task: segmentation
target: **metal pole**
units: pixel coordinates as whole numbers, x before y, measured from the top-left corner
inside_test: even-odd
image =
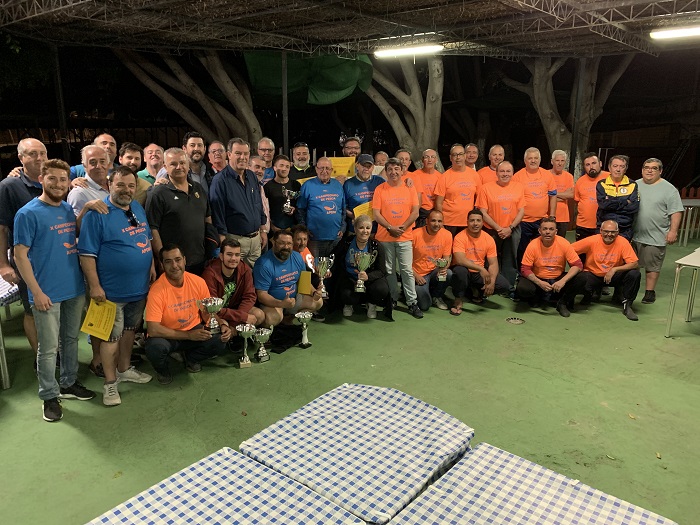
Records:
[[[288,95],[287,90],[288,90],[287,73],[287,55],[286,51],[282,51],[282,101],[283,123],[283,145],[285,154],[289,154],[289,132],[288,128],[289,122]]]
[[[70,153],[68,141],[68,135],[66,119],[66,113],[62,87],[58,49],[57,45],[52,45],[54,60],[55,71],[54,77],[55,91],[58,114],[59,125],[61,132],[61,139],[63,159],[70,162]]]
[[[582,96],[584,81],[584,75],[587,58],[580,58],[579,60],[578,83],[576,95],[574,119],[572,125],[571,142],[569,156],[569,172],[577,176],[575,172],[575,166],[577,153],[578,133],[578,128],[580,119],[582,103]]]

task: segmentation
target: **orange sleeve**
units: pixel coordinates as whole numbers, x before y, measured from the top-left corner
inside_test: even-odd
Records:
[[[588,252],[592,246],[594,240],[595,242],[595,236],[590,236],[575,242],[571,245],[573,250],[578,254],[583,254]]]
[[[446,190],[446,178],[445,173],[439,175],[436,183],[434,191],[434,195],[439,196],[445,196]]]
[[[152,286],[147,297],[147,301],[145,318],[146,322],[153,322],[160,323],[162,319],[164,307],[163,302],[163,288],[160,286],[158,280]]]
[[[627,240],[623,238],[625,241],[624,246],[622,250],[622,256],[625,263],[626,264],[638,261],[638,258],[631,245]]]
[[[548,189],[548,192],[555,191],[557,190],[556,183],[555,179],[554,181],[554,176],[548,171],[545,172],[548,174],[549,181],[547,189]]]
[[[465,239],[464,230],[454,237],[453,246],[453,253],[462,253],[466,254]]]
[[[538,253],[539,243],[533,241],[537,241],[534,239],[527,246],[522,259],[522,265],[533,267],[534,265],[534,261],[541,257],[541,253]]]
[[[482,231],[481,236],[480,234],[480,239],[483,239],[484,243],[486,258],[493,258],[497,257],[497,251],[495,242],[489,234]]]
[[[441,229],[439,234],[442,234],[442,256],[447,257],[452,255],[452,237],[450,233],[445,229]]]
[[[580,262],[580,258],[578,254],[573,248],[571,244],[567,242],[568,245],[566,247],[565,253],[567,261],[569,262],[570,266],[577,262],[577,261]]]

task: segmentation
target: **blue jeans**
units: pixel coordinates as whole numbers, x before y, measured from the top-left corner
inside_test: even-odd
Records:
[[[227,344],[221,341],[221,336],[218,334],[214,334],[211,339],[203,341],[177,340],[154,337],[149,337],[146,341],[145,352],[155,371],[163,375],[169,375],[168,358],[170,354],[177,351],[184,352],[187,363],[198,363],[206,359],[219,355],[223,355],[226,351]],[[198,329],[204,326],[200,324],[192,329]]]
[[[437,297],[440,298],[444,298],[444,294],[451,281],[452,275],[452,271],[448,269],[445,281],[439,281],[437,276],[439,269],[437,268],[424,277],[427,282],[423,285],[418,285],[416,282],[415,289],[419,308],[423,311],[427,311],[432,304],[432,299]]]
[[[78,365],[78,339],[86,296],[82,295],[55,304],[47,311],[39,311],[33,306],[34,317],[38,338],[37,373],[39,381],[39,397],[43,400],[51,399],[59,396],[61,387],[65,388],[74,384],[77,379]],[[60,342],[61,349],[60,374],[60,387],[55,376],[56,358]]]
[[[381,242],[386,254],[386,263],[387,279],[391,296],[395,302],[398,298],[399,292],[396,274],[395,261],[398,261],[398,269],[401,276],[402,284],[407,306],[410,306],[417,303],[417,299],[415,287],[415,282],[412,269],[413,255],[412,241],[399,241],[397,242]]]

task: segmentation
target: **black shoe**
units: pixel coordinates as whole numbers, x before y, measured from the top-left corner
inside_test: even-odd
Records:
[[[585,306],[587,306],[591,304],[593,297],[591,294],[584,294],[584,295],[581,301],[580,300],[580,305]]]
[[[383,316],[389,321],[394,321],[393,316],[393,300],[389,299],[386,304],[383,310]]]
[[[61,420],[63,416],[61,406],[58,398],[54,398],[43,401],[43,419],[48,422],[55,422]]]
[[[186,367],[187,371],[191,373],[197,373],[201,372],[202,368],[201,364],[199,363],[187,362]]]
[[[563,317],[567,318],[571,315],[569,309],[568,311],[567,305],[563,302],[559,302],[557,305],[557,310],[559,314]]]
[[[656,298],[655,291],[653,290],[646,290],[644,296],[642,300],[642,304],[650,304],[654,303]]]
[[[142,356],[137,354],[132,354],[130,358],[130,365],[134,366],[142,364],[144,360]]]
[[[611,299],[611,304],[617,305],[621,305],[623,302],[623,298],[621,293],[616,291],[615,291]]]
[[[69,399],[88,400],[92,399],[97,395],[92,391],[83,386],[82,384],[77,381],[74,384],[66,388],[62,387],[60,389],[60,397],[63,399]]]
[[[608,286],[603,286],[601,290],[600,295],[606,296],[610,295],[610,290]]]
[[[158,383],[162,385],[167,385],[173,382],[173,378],[171,374],[171,373],[167,371],[163,373],[157,372],[156,376],[157,378]]]
[[[319,322],[325,322],[326,318],[325,315],[318,311],[319,312],[314,312],[312,315],[312,320]]]
[[[632,310],[632,305],[630,301],[623,301],[623,313],[629,320],[634,321],[638,321],[638,317],[636,313]]]
[[[408,307],[409,311],[414,318],[418,319],[422,319],[424,316],[423,312],[420,309],[417,304],[414,304]]]

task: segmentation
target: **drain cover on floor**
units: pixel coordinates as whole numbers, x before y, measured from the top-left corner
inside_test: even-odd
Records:
[[[506,318],[506,322],[513,324],[518,325],[525,323],[525,322],[523,319],[515,317],[508,317],[510,318]]]

